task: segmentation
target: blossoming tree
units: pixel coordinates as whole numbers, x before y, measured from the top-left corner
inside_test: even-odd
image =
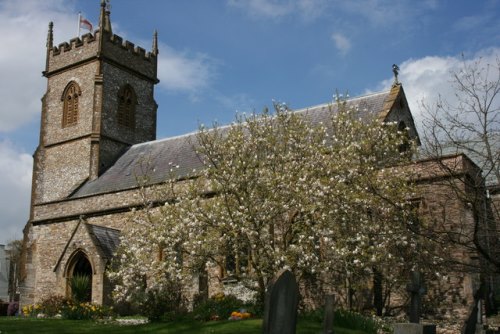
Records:
[[[346,285],[348,303],[352,291],[373,278],[379,303],[383,303],[381,279],[386,278],[385,289],[389,290],[393,284],[405,284],[408,270],[418,268],[423,271],[425,266],[436,262],[430,252],[420,250],[423,241],[416,237],[417,222],[412,201],[415,196],[415,188],[405,166],[410,162],[412,146],[404,130],[398,131],[396,124],[380,122],[377,117],[347,106],[344,101],[332,106],[331,119],[324,123],[314,124],[306,112],[291,112],[284,104],[275,104],[275,113],[264,112],[260,115],[240,116],[228,127],[201,128],[193,145],[204,166],[191,180],[182,182],[172,179],[165,186],[169,200],[160,208],[147,208],[136,211],[134,227],[122,237],[122,252],[114,277],[120,277],[115,292],[122,299],[144,299],[144,291],[168,290],[174,284],[187,283],[191,273],[217,265],[227,270],[226,274],[236,278],[263,298],[267,283],[283,268],[291,269],[307,289],[309,283]]]

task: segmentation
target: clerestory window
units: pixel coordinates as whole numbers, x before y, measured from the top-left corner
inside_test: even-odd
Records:
[[[80,88],[76,82],[72,81],[66,87],[63,93],[62,99],[63,101],[63,112],[62,127],[67,127],[71,126],[76,125],[78,121],[79,105],[79,97],[81,96],[81,92]]]
[[[135,111],[137,103],[136,95],[133,89],[130,85],[126,85],[121,88],[118,94],[118,101],[117,120],[118,124],[134,129],[135,125]]]

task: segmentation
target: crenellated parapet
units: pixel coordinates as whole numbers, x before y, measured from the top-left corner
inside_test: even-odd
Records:
[[[82,64],[97,58],[99,46],[97,32],[94,34],[88,33],[78,38],[74,38],[67,42],[60,43],[58,46],[49,47],[47,51],[47,66],[44,75],[49,76],[54,73],[76,65]]]
[[[79,48],[87,44],[89,44],[96,41],[95,36],[90,33],[89,33],[82,35],[81,38],[76,37],[70,40],[69,43],[67,42],[60,43],[57,47],[53,47],[52,50],[52,56],[56,56],[64,52]]]
[[[97,59],[118,64],[127,68],[154,82],[157,82],[156,74],[157,72],[157,51],[148,52],[143,48],[114,34],[109,34],[105,30],[102,42],[102,46],[99,45],[101,30],[96,30],[94,34],[88,33],[83,35],[79,38],[74,38],[67,42],[60,43],[58,46],[52,46],[48,49],[47,56],[47,67],[44,75],[49,76],[54,73],[65,69],[69,67],[86,63]]]
[[[151,79],[153,79],[156,83],[157,63],[157,54],[154,52],[147,52],[144,48],[137,46],[133,42],[128,41],[117,35],[114,34],[103,40],[102,53],[106,60],[121,64],[126,64],[127,67],[132,70],[137,71]]]

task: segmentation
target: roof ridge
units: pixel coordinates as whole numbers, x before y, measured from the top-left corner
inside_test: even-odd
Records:
[[[385,94],[389,94],[391,90],[383,90],[385,91],[374,92],[356,96],[355,97],[346,99],[346,102],[350,103],[355,101],[358,100],[363,99],[374,96],[379,95]],[[305,107],[298,109],[292,111],[299,112],[301,112],[306,111],[311,109],[315,109],[321,107],[325,107],[327,106],[335,103],[335,101],[331,101],[333,102],[326,102],[321,104]]]
[[[155,140],[149,141],[144,142],[132,145],[131,148],[138,147],[145,145],[150,145],[166,141],[178,139],[185,137],[190,137],[199,133],[199,129],[187,133],[170,137],[167,137]],[[384,91],[374,92],[356,96],[352,98],[347,99],[346,102],[354,102],[354,101],[378,95],[387,94],[391,92],[385,89]],[[333,102],[328,102],[320,104],[296,109],[290,109],[291,111],[296,112],[303,112],[308,110],[330,105]],[[217,127],[219,130],[231,126],[232,122],[227,124],[219,125]],[[213,128],[208,128],[206,129],[210,130]]]
[[[187,133],[170,137],[167,137],[159,139],[153,140],[135,144],[131,146],[131,148],[138,147],[145,145],[149,145],[158,143],[171,140],[179,139],[185,137],[189,137],[193,135],[196,135],[199,131],[200,130],[196,130]]]

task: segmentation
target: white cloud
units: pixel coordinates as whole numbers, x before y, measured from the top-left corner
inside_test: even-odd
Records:
[[[0,110],[0,132],[11,131],[39,116],[41,104],[40,99],[44,90],[45,81],[41,76],[45,63],[45,44],[49,21],[54,20],[56,40],[61,42],[61,38],[70,39],[70,31],[75,33],[76,17],[73,12],[69,12],[72,8],[69,2],[61,0],[44,1],[26,0],[21,1],[5,0],[0,3],[0,34],[2,38],[2,48],[0,48],[0,86],[10,88],[0,90],[0,99],[2,103]]]
[[[289,1],[269,0],[228,0],[228,4],[231,6],[242,9],[246,11],[252,16],[256,17],[271,18],[277,18],[282,17],[289,14],[293,11],[294,7]]]
[[[324,14],[324,10],[328,7],[329,1],[327,0],[227,0],[228,5],[245,11],[254,18],[270,19],[278,19],[289,15],[293,15],[297,14],[301,18],[306,21],[310,21]]]
[[[28,219],[29,211],[31,182],[32,166],[32,157],[28,154],[19,152],[10,142],[4,141],[0,141],[0,177],[0,229],[3,233],[0,233],[0,244],[4,244],[12,240],[22,238],[22,230]]]
[[[187,92],[191,94],[195,94],[200,91],[208,87],[216,75],[216,61],[208,56],[203,54],[191,54],[187,52],[179,52],[164,44],[159,46],[160,52],[158,62],[158,76],[160,80],[159,86],[167,90]]]
[[[349,39],[347,37],[340,33],[332,33],[331,38],[339,52],[343,55],[347,54],[348,52],[351,48],[351,43]]]
[[[422,124],[423,120],[423,114],[422,103],[431,106],[436,103],[438,97],[440,96],[444,99],[451,102],[455,100],[455,91],[452,84],[451,72],[458,71],[463,64],[463,60],[461,56],[449,56],[445,57],[431,56],[418,59],[410,59],[399,65],[400,69],[399,80],[402,84],[420,134],[423,134]],[[490,48],[479,51],[475,54],[468,57],[464,60],[468,63],[476,62],[480,60],[484,64],[495,64],[500,54],[500,48]],[[383,81],[378,85],[377,90],[387,89],[392,83],[394,79],[390,78]]]

